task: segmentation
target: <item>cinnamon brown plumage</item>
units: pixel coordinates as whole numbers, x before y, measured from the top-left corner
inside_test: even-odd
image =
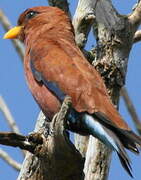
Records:
[[[73,131],[83,134],[91,134],[99,139],[108,146],[117,152],[123,166],[132,177],[129,159],[124,149],[127,148],[134,152],[139,153],[138,146],[141,146],[141,139],[131,131],[127,124],[120,115],[113,105],[109,97],[103,81],[101,77],[95,69],[87,61],[75,43],[73,28],[67,15],[60,9],[53,7],[35,7],[26,10],[20,17],[18,21],[18,25],[23,27],[19,35],[18,33],[18,38],[24,42],[26,49],[24,64],[25,73],[29,87],[35,99],[47,117],[51,120],[54,114],[59,110],[65,95],[69,95],[71,97],[73,106],[68,116],[68,128]]]

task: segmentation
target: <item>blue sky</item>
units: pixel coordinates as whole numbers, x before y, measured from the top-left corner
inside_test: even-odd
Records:
[[[39,109],[31,95],[25,82],[23,69],[22,64],[17,54],[10,41],[2,39],[4,31],[0,24],[0,68],[0,94],[2,95],[10,109],[22,133],[26,135],[34,129],[35,121],[39,112]],[[137,111],[140,118],[141,116],[141,84],[140,75],[141,59],[141,43],[136,43],[133,47],[130,55],[126,82],[126,86],[132,99]],[[2,8],[7,16],[8,16],[12,24],[15,25],[19,14],[29,7],[37,6],[42,5],[47,5],[47,0],[11,0],[13,1],[5,0],[0,0],[0,8]],[[115,153],[113,153],[112,160],[112,164],[110,169],[110,173],[109,180],[129,180],[131,179],[123,169]],[[15,180],[18,174],[15,170],[14,170],[2,160],[0,158],[0,175],[2,180]],[[121,14],[126,14],[130,13],[133,5],[137,1],[133,0],[122,0],[121,4],[119,0],[112,1]],[[129,153],[132,163],[134,179],[139,180],[141,177],[141,156],[136,156],[133,154]],[[15,148],[0,146],[2,148],[6,151],[15,159],[19,162],[22,162],[22,156],[19,149]],[[130,117],[124,105],[124,103],[121,98],[120,107],[120,111],[122,115],[132,129],[134,129],[134,126]],[[10,131],[1,112],[0,113],[0,131]],[[70,7],[73,13],[75,9],[77,0],[70,0]],[[92,42],[88,41],[87,45],[87,49],[91,49]]]

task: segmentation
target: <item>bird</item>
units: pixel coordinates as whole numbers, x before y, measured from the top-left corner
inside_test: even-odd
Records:
[[[37,7],[29,8],[21,14],[18,20],[17,26],[8,31],[4,36],[4,39],[12,39],[16,38],[20,40],[24,43],[25,47],[24,68],[26,80],[30,90],[33,96],[46,117],[48,117],[50,121],[59,110],[63,101],[66,96],[71,96],[72,106],[69,111],[67,117],[67,128],[72,131],[84,135],[91,135],[97,138],[107,146],[117,153],[118,156],[123,167],[132,178],[133,176],[129,158],[125,148],[139,155],[139,149],[141,145],[141,138],[132,131],[116,109],[112,103],[103,80],[99,73],[95,69],[86,59],[80,49],[76,44],[74,31],[70,19],[64,11],[56,7],[44,6],[39,6]]]

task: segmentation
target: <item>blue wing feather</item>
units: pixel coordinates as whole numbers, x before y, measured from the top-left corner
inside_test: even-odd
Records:
[[[56,96],[62,103],[66,95],[58,86],[55,82],[48,81],[46,78],[45,80],[41,72],[37,71],[34,66],[32,59],[30,62],[30,66],[35,79],[39,82],[41,82]]]

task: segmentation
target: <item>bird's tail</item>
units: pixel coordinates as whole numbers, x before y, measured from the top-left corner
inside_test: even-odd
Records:
[[[107,136],[108,141],[110,142],[110,138],[112,139],[115,144],[112,144],[114,149],[117,153],[119,158],[122,165],[131,177],[133,177],[131,172],[132,170],[130,163],[130,160],[127,154],[124,149],[125,148],[135,153],[135,154],[139,154],[139,150],[137,149],[141,148],[141,137],[137,136],[135,133],[130,130],[124,130],[120,128],[119,128],[113,124],[111,124],[111,121],[103,114],[99,112],[98,112],[94,114],[94,119],[98,121],[101,125],[105,131],[109,136],[109,137]]]
[[[92,115],[91,115],[87,113],[79,113],[74,110],[72,110],[68,117],[69,123],[69,129],[77,133],[79,133],[83,135],[90,135],[90,134],[102,141],[102,142],[113,150],[116,151],[122,165],[131,177],[133,177],[131,172],[132,170],[130,163],[130,160],[125,150],[125,148],[126,148],[135,153],[138,154],[139,152],[138,148],[141,147],[141,138],[131,131],[125,130],[119,128],[108,119],[103,113],[97,112]]]
[[[119,128],[114,124],[110,123],[112,122],[102,113],[98,112],[94,114],[94,118],[98,119],[99,122],[105,127],[111,130],[118,138],[121,142],[125,148],[137,154],[139,154],[139,150],[137,149],[141,148],[141,137],[137,135],[132,131],[131,130],[127,130]]]
[[[131,177],[133,177],[131,171],[132,171],[130,163],[130,160],[127,154],[124,149],[124,146],[116,134],[111,130],[106,127],[102,124],[95,118],[94,118],[90,115],[86,114],[84,117],[83,123],[85,123],[85,125],[89,130],[90,134],[91,134],[95,137],[101,140],[102,142],[113,150],[116,151],[120,160],[122,165]]]

